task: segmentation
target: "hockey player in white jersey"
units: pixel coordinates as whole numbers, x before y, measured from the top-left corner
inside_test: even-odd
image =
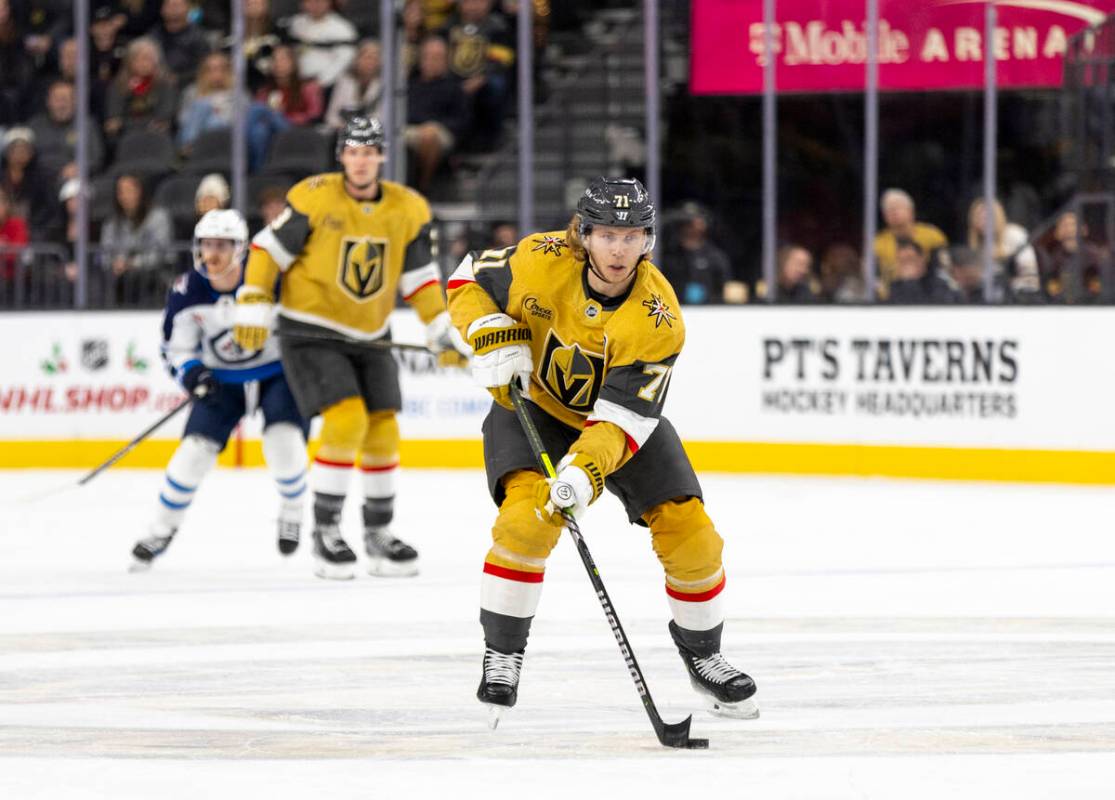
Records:
[[[244,218],[235,210],[213,210],[204,215],[195,228],[192,271],[180,277],[169,293],[164,317],[162,355],[171,374],[194,399],[182,440],[167,468],[156,511],[147,535],[133,548],[134,569],[145,569],[168,548],[199,486],[241,418],[260,408],[264,417],[263,453],[279,493],[278,548],[285,555],[297,549],[303,516],[306,482],[308,424],[299,413],[283,374],[277,337],[270,338],[260,350],[244,351],[233,338],[235,292],[242,284],[248,233]]]

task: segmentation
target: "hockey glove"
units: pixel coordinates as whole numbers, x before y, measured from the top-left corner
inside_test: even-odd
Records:
[[[209,368],[196,364],[184,373],[181,380],[183,386],[194,398],[207,402],[213,402],[219,393],[220,385],[218,380]]]
[[[496,402],[509,410],[513,409],[509,386],[512,380],[518,380],[520,389],[524,396],[529,397],[530,378],[533,371],[533,365],[530,346],[531,336],[530,328],[501,312],[484,316],[474,321],[468,329],[468,339],[474,353],[471,365],[473,378],[480,385],[489,390]]]
[[[428,348],[438,356],[438,365],[444,367],[465,367],[468,363],[468,358],[471,353],[470,349],[458,332],[453,326],[448,311],[443,311],[434,318],[426,327],[426,338]]]
[[[244,351],[252,352],[261,350],[270,334],[270,327],[273,314],[273,305],[271,297],[259,288],[244,284],[237,292],[237,303],[233,333],[234,340]]]
[[[595,463],[582,453],[569,453],[558,464],[555,479],[539,479],[535,487],[535,499],[538,515],[544,521],[559,527],[563,525],[562,511],[567,512],[575,518],[579,517],[589,505],[598,498],[604,487],[603,475]]]

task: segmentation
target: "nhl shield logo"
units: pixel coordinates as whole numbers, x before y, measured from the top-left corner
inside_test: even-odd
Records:
[[[81,363],[84,369],[91,371],[97,371],[106,368],[109,360],[108,353],[108,341],[104,339],[89,339],[81,342]]]
[[[574,411],[584,412],[590,410],[594,404],[603,381],[604,355],[584,350],[577,342],[567,347],[551,329],[545,344],[540,371],[543,387],[566,407]]]
[[[378,294],[384,286],[387,251],[387,240],[382,238],[362,237],[345,237],[340,248],[338,281],[342,288],[357,301],[363,302]]]

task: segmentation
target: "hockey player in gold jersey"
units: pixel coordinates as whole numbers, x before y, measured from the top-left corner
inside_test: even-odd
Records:
[[[668,626],[694,687],[717,711],[739,717],[756,717],[755,683],[720,655],[725,575],[721,560],[722,540],[704,509],[700,485],[674,428],[661,413],[675,363],[685,341],[684,325],[672,287],[647,258],[654,244],[655,207],[639,181],[601,178],[589,184],[566,231],[530,235],[513,247],[468,254],[449,280],[449,306],[453,322],[473,347],[472,375],[496,398],[482,428],[488,488],[499,510],[492,532],[493,543],[484,562],[480,619],[486,640],[479,700],[497,708],[514,706],[528,633],[540,596],[547,558],[560,536],[563,509],[578,515],[607,488],[620,498],[631,522],[649,527],[651,543],[665,571],[665,588],[673,619]],[[562,457],[554,480],[544,478],[510,404],[509,383],[517,381],[548,452]]]
[[[384,146],[384,131],[377,120],[354,116],[339,137],[336,153],[344,171],[313,176],[292,187],[281,215],[254,237],[244,285],[238,292],[237,342],[255,351],[269,335],[274,299],[270,289],[281,275],[278,321],[284,370],[300,410],[306,418],[322,415],[321,444],[310,470],[310,483],[314,491],[314,551],[318,576],[351,579],[356,558],[340,533],[339,522],[355,465],[360,470],[364,499],[363,512],[368,571],[376,575],[414,575],[419,567],[417,551],[390,533],[398,462],[400,393],[396,364],[389,350],[374,344],[390,342],[389,318],[398,290],[427,326],[427,345],[436,352],[469,351],[450,323],[437,265],[431,256],[430,212],[426,199],[407,187],[379,178]]]

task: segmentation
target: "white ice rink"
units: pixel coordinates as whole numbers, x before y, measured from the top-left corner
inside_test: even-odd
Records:
[[[308,546],[284,561],[273,543],[271,486],[263,471],[220,471],[207,481],[174,545],[149,574],[128,574],[129,552],[154,505],[160,472],[112,470],[79,491],[29,507],[12,500],[77,477],[75,472],[0,473],[0,798],[376,798],[380,797],[593,798],[1115,798],[1115,490],[916,482],[703,476],[708,508],[725,538],[728,576],[725,654],[757,679],[763,718],[749,722],[713,718],[700,710],[666,631],[667,609],[660,571],[644,531],[628,526],[611,497],[589,512],[582,527],[664,717],[673,722],[694,711],[693,735],[712,739],[709,751],[672,752],[658,746],[571,542],[564,538],[551,561],[527,656],[518,707],[491,733],[475,696],[482,646],[477,617],[478,583],[493,513],[478,472],[410,471],[403,476],[395,531],[421,549],[424,570],[417,579],[325,581],[312,577]]]

